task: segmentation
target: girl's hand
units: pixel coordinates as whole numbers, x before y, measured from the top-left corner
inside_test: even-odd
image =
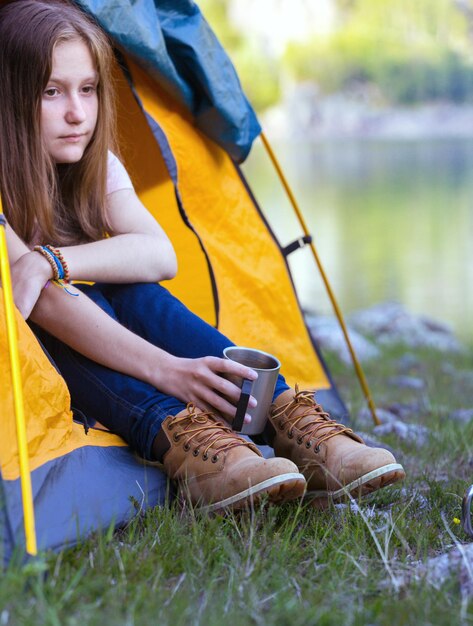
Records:
[[[48,280],[52,278],[52,270],[47,260],[36,252],[28,252],[20,257],[11,267],[11,275],[14,301],[24,319],[28,318]]]
[[[191,402],[201,409],[215,411],[226,419],[231,422],[235,416],[237,403],[241,392],[240,388],[224,376],[229,376],[256,380],[257,374],[254,370],[230,360],[211,356],[193,359],[180,358],[169,355],[169,361],[156,376],[156,380],[152,382],[156,388],[186,403]],[[257,403],[254,397],[250,396],[248,407],[254,408]],[[245,418],[246,423],[251,422],[251,418],[248,414]]]

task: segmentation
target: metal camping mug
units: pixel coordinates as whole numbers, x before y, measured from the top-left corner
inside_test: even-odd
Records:
[[[249,367],[257,372],[258,377],[255,381],[229,376],[227,378],[241,387],[241,393],[238,401],[236,414],[232,424],[233,430],[249,435],[257,435],[263,432],[272,400],[281,364],[277,358],[270,354],[259,350],[238,346],[231,346],[224,349],[223,353],[224,357]],[[257,407],[248,409],[248,405],[250,394],[257,400]],[[244,424],[244,419],[246,412],[253,418],[249,424]]]

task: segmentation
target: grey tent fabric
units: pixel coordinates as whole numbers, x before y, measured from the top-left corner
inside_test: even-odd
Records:
[[[140,462],[129,448],[112,446],[107,447],[83,446],[48,462],[31,472],[37,542],[39,550],[57,550],[73,545],[94,531],[122,526],[136,515],[156,506],[162,506],[173,498],[173,492],[163,471]],[[15,550],[23,555],[25,546],[24,521],[20,479],[6,480],[0,477],[0,564],[9,562]]]
[[[12,555],[14,540],[7,514],[6,501],[2,478],[0,473],[0,568],[3,563],[8,563]]]

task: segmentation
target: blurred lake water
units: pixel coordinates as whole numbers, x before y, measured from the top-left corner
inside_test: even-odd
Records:
[[[456,139],[431,141],[387,141],[349,140],[320,143],[274,143],[273,147],[294,191],[342,310],[345,314],[384,301],[399,301],[412,313],[422,314],[449,324],[458,336],[473,345],[473,141]],[[257,199],[282,246],[301,235],[299,225],[259,140],[243,168]],[[290,264],[303,309],[321,313],[331,313],[332,309],[309,249],[302,249],[290,255]]]

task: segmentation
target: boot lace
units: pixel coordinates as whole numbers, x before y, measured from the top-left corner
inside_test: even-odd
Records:
[[[175,432],[173,436],[175,443],[184,438],[184,450],[189,451],[193,442],[197,446],[193,452],[196,456],[200,453],[200,449],[203,448],[202,457],[206,460],[212,448],[214,452],[212,459],[213,463],[218,460],[218,454],[239,446],[245,446],[249,448],[260,456],[259,451],[255,445],[237,436],[228,425],[216,418],[213,413],[197,409],[194,404],[190,403],[187,406],[188,415],[174,416],[169,423],[169,430],[172,430],[176,425],[181,427],[180,432]]]
[[[314,393],[310,391],[299,391],[297,384],[295,390],[296,392],[292,400],[274,410],[272,413],[273,420],[285,416],[281,423],[283,428],[290,423],[290,427],[287,434],[291,438],[294,436],[293,429],[296,428],[301,432],[298,439],[300,443],[306,442],[307,447],[309,447],[309,443],[312,438],[316,440],[315,449],[317,451],[320,444],[339,434],[352,434],[353,430],[333,420],[314,399]],[[306,421],[307,416],[312,419]]]

